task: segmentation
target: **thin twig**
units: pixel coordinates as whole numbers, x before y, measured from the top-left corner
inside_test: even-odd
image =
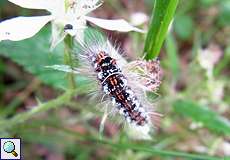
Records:
[[[38,106],[34,107],[30,110],[26,112],[20,113],[9,119],[5,119],[0,121],[0,131],[3,131],[7,129],[13,128],[14,126],[24,122],[29,119],[33,117],[35,115],[39,113],[41,113],[49,110],[55,108],[59,107],[65,104],[70,101],[72,96],[74,95],[76,91],[74,90],[69,90],[64,93],[64,94],[53,100],[47,101],[49,102],[39,104]]]

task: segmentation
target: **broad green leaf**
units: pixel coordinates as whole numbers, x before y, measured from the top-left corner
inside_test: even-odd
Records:
[[[67,82],[66,73],[62,72],[46,67],[47,66],[59,65],[63,65],[64,62],[63,57],[64,47],[63,43],[59,44],[51,53],[50,48],[50,42],[49,44],[50,36],[50,28],[44,28],[35,36],[31,38],[21,41],[14,42],[10,41],[6,41],[0,42],[0,56],[4,56],[9,58],[21,66],[27,71],[38,77],[43,82],[56,88],[63,89],[67,89]],[[82,87],[88,83],[87,78],[80,75],[76,75],[77,87],[81,86]]]
[[[176,112],[177,112],[187,117],[189,117],[193,120],[197,122],[201,122],[204,126],[212,130],[222,134],[229,135],[230,135],[230,121],[223,117],[219,115],[215,112],[209,109],[208,107],[200,105],[194,102],[186,100],[178,100],[174,102],[173,106]]]
[[[168,31],[168,28],[173,18],[178,2],[178,0],[155,0],[154,8],[152,14],[152,16],[150,24],[145,43],[144,52],[146,55],[145,54],[145,59],[149,60],[154,58],[157,57],[160,52],[162,45]]]
[[[45,66],[48,66],[56,64],[63,64],[63,44],[61,44],[51,53],[49,48],[50,46],[49,40],[50,38],[50,29],[43,29],[43,30],[39,32],[36,36],[32,37],[32,38],[21,41],[14,42],[10,41],[6,41],[0,42],[0,55],[4,56],[9,58],[20,65],[27,71],[35,75],[41,80],[47,84],[51,85],[58,88],[65,88],[67,85],[65,77],[65,73],[64,75],[63,72],[59,72],[49,69],[45,68]]]

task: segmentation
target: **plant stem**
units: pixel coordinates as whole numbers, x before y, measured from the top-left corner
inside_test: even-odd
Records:
[[[202,155],[190,153],[181,152],[175,151],[165,150],[161,150],[148,145],[144,145],[139,143],[119,143],[111,141],[111,140],[104,137],[103,138],[103,139],[98,138],[97,136],[85,135],[79,133],[71,130],[64,127],[61,127],[57,125],[53,125],[51,126],[57,129],[58,129],[63,132],[73,136],[77,138],[79,140],[85,141],[89,141],[93,142],[97,145],[107,145],[113,148],[124,151],[125,150],[132,150],[142,152],[149,153],[155,156],[158,155],[158,156],[171,157],[179,157],[188,159],[205,160],[220,160],[220,157],[215,157],[206,155]]]
[[[67,35],[64,40],[65,47],[64,50],[64,63],[67,65],[71,66],[72,69],[73,67],[73,63],[74,65],[73,61],[71,53],[72,53],[73,47],[72,37],[68,35]],[[71,89],[75,89],[76,87],[75,80],[74,76],[75,78],[75,74],[73,73],[69,73],[68,72],[67,77],[69,84],[69,88]]]
[[[159,55],[160,51],[161,48],[165,38],[168,31],[168,28],[172,20],[179,0],[155,0],[154,7],[152,14],[152,15],[149,28],[145,42],[144,53],[146,54],[145,57],[146,60],[150,60],[155,58]]]
[[[14,116],[13,118],[9,119],[1,120],[0,123],[0,131],[14,127],[14,126],[24,122],[32,117],[37,114],[40,113],[44,112],[53,108],[56,108],[65,104],[70,101],[72,96],[74,95],[76,91],[74,90],[68,90],[68,91],[64,93],[64,94],[53,100],[48,101],[47,103],[41,103],[37,106],[30,110],[26,112],[20,113]]]
[[[110,141],[102,140],[101,141],[97,140],[97,142],[104,144],[106,144],[118,149],[122,150],[126,149],[130,149],[134,150],[139,151],[150,153],[154,155],[166,156],[175,157],[181,157],[190,159],[205,160],[220,160],[220,158],[219,157],[215,157],[204,155],[193,154],[181,152],[174,151],[162,150],[156,149],[152,147],[148,146],[134,145],[130,143],[130,144],[125,143],[125,144],[118,143],[114,143]]]
[[[3,110],[1,114],[0,115],[0,116],[5,117],[6,117],[11,114],[15,112],[16,108],[27,98],[28,98],[28,97],[32,92],[38,88],[41,83],[37,78],[34,78],[30,84],[26,87],[24,91],[19,94],[19,95],[14,98],[16,99],[13,99],[7,107],[7,109]]]

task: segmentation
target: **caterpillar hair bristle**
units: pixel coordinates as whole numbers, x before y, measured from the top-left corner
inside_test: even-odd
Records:
[[[99,34],[98,35],[92,32],[85,35],[89,38],[84,44],[81,44],[79,56],[84,67],[88,68],[88,72],[97,80],[99,86],[102,94],[104,94],[102,102],[105,98],[111,102],[108,102],[107,106],[111,104],[115,107],[118,113],[124,117],[126,124],[141,135],[137,136],[136,138],[149,138],[149,133],[151,129],[152,123],[152,116],[150,113],[151,112],[155,113],[153,115],[156,116],[157,114],[149,108],[151,108],[146,99],[143,95],[145,90],[139,87],[133,86],[136,82],[134,84],[132,81],[132,77],[127,77],[129,76],[128,71],[124,69],[128,64],[126,60],[121,56],[119,52],[119,48],[114,48],[109,41]],[[149,86],[149,79],[146,80],[148,81],[144,81],[144,86],[146,83],[146,88],[150,87]],[[135,64],[145,69],[145,73],[149,68],[142,67],[144,64]],[[160,86],[158,81],[153,88],[152,86],[149,88],[156,90],[156,86]],[[157,80],[160,78],[153,77]]]

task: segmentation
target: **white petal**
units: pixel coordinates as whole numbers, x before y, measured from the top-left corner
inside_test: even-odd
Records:
[[[74,9],[77,11],[76,14],[77,17],[88,14],[90,12],[91,12],[102,5],[102,2],[99,0],[78,0],[77,3],[78,4],[74,6]]]
[[[17,41],[32,37],[33,36],[47,23],[52,20],[53,17],[51,16],[38,16],[36,17],[18,17],[7,20],[4,21],[0,23],[0,41],[3,40],[8,40]]]
[[[47,0],[47,5],[48,3],[47,7],[50,7],[46,9],[52,13],[52,15],[53,15],[57,17],[62,17],[65,13],[65,1],[63,0]]]
[[[21,6],[19,7],[34,9],[46,9],[50,8],[51,4],[51,3],[55,3],[51,1],[53,0],[7,0],[15,4]]]
[[[85,16],[86,20],[87,20],[102,28],[109,30],[114,30],[122,32],[136,31],[137,32],[145,33],[146,32],[142,30],[135,27],[131,25],[126,21],[122,19],[113,20],[109,20],[97,18]]]
[[[19,6],[24,8],[35,9],[45,9],[49,11],[55,15],[59,15],[60,13],[64,13],[65,8],[64,1],[65,0],[7,0]]]

